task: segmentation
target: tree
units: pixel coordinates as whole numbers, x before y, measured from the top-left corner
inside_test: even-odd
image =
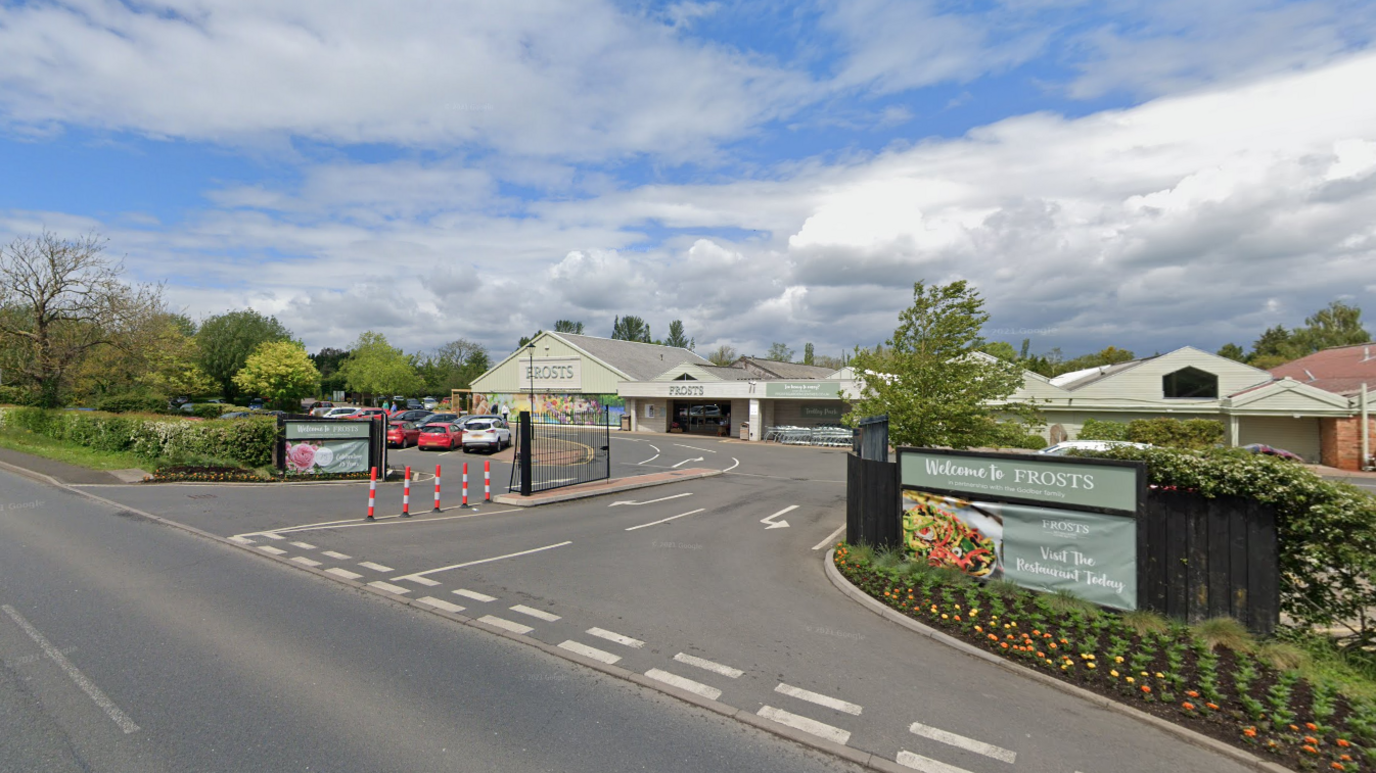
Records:
[[[577,322],[568,320],[561,320],[556,321],[552,332],[561,333],[567,333],[571,334],[582,335],[584,331],[584,324],[580,321]]]
[[[977,292],[962,280],[930,287],[920,281],[914,284],[913,305],[899,314],[900,323],[884,350],[857,350],[850,364],[856,369],[861,394],[850,416],[856,418],[888,414],[890,439],[894,445],[947,446],[960,449],[991,444],[1006,435],[995,417],[1013,415],[1028,423],[1035,422],[1035,411],[1028,405],[1008,401],[1024,381],[1020,366],[978,353],[980,330],[989,317]]]
[[[543,333],[542,329],[536,332],[533,336],[522,336],[519,340],[517,349],[521,349],[527,346],[532,341]]]
[[[1272,367],[1297,358],[1302,355],[1300,348],[1294,340],[1292,335],[1284,326],[1278,325],[1266,330],[1253,344],[1252,351],[1248,356],[1246,363],[1262,368]]]
[[[804,351],[802,363],[806,365],[813,365],[815,362],[815,352],[813,343],[809,342],[804,345]]]
[[[623,317],[617,317],[614,322],[612,339],[649,343],[653,341],[649,325],[641,317],[630,315]]]
[[[681,320],[674,320],[670,323],[668,337],[664,340],[663,344],[667,346],[682,348],[690,348],[691,343],[684,331],[684,327]]]
[[[1239,345],[1232,343],[1227,343],[1217,351],[1218,356],[1241,362],[1246,362],[1246,357],[1244,351]]]
[[[1299,349],[1302,355],[1334,347],[1365,343],[1372,339],[1361,323],[1361,312],[1359,308],[1336,300],[1304,320],[1307,326],[1294,332],[1291,340]]]
[[[244,366],[249,356],[264,342],[290,340],[290,332],[273,316],[264,316],[251,308],[210,317],[202,323],[196,337],[199,350],[198,364],[219,386],[225,399],[232,402],[238,396],[238,388],[233,378]]]
[[[1018,354],[1011,344],[1001,341],[983,342],[980,346],[978,350],[1009,362],[1017,362],[1019,359]]]
[[[235,384],[246,393],[264,397],[280,410],[300,411],[302,398],[316,395],[320,386],[321,375],[301,344],[291,340],[262,342],[247,359],[244,365],[234,377]]]
[[[794,352],[787,344],[779,342],[774,342],[771,345],[765,359],[772,361],[785,362],[791,362]]]
[[[425,383],[425,391],[435,395],[448,394],[453,390],[469,388],[472,380],[488,369],[488,358],[484,347],[478,343],[461,338],[447,343],[430,355],[418,355],[415,359],[416,370]]]
[[[737,359],[737,353],[735,349],[729,345],[721,344],[708,358],[713,364],[720,367],[727,367]]]
[[[343,375],[348,389],[368,395],[415,394],[423,390],[426,385],[402,350],[389,346],[384,334],[367,331],[360,336],[351,348],[352,354],[342,365],[340,371]]]
[[[18,238],[0,250],[0,310],[0,338],[7,347],[21,350],[10,372],[35,385],[40,406],[58,407],[69,374],[89,353],[105,347],[125,347],[125,333],[162,308],[160,286],[130,285],[121,280],[122,265],[103,257],[104,241],[94,234],[66,240],[46,231],[37,236]]]

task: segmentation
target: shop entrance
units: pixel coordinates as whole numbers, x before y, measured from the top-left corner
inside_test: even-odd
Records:
[[[691,434],[729,436],[731,423],[730,404],[694,403],[674,401],[673,408],[671,431],[680,431]]]

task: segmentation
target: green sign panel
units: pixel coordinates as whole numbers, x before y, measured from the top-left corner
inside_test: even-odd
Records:
[[[839,421],[843,416],[843,405],[835,404],[837,405],[807,405],[801,406],[801,417],[804,419],[821,420],[834,420]]]
[[[902,485],[927,490],[939,490],[997,499],[1010,498],[1039,501],[1054,505],[1102,508],[1136,514],[1138,507],[1138,467],[1100,463],[1093,460],[1039,459],[1033,453],[1021,458],[957,455],[904,449],[899,453]]]
[[[838,399],[840,395],[840,382],[836,381],[819,381],[787,382],[765,382],[765,396],[771,398],[809,398]]]
[[[365,420],[340,420],[336,421],[310,422],[300,422],[286,421],[285,436],[287,440],[313,439],[369,438],[370,422]]]

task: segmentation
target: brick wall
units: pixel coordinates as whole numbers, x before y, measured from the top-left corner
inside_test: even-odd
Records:
[[[1357,471],[1361,469],[1360,453],[1361,449],[1360,417],[1353,417],[1341,419],[1320,419],[1320,437],[1322,464],[1350,471]],[[1368,418],[1371,449],[1376,453],[1376,418]]]

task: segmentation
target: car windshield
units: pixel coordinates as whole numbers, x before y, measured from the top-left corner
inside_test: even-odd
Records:
[[[423,428],[421,432],[428,434],[445,434],[448,430],[448,425],[438,424],[440,425],[430,425]]]
[[[476,430],[480,431],[485,430],[490,430],[493,425],[491,421],[471,421],[465,424],[465,430]]]
[[[427,421],[436,422],[451,422],[458,418],[456,414],[434,414],[428,417]]]

